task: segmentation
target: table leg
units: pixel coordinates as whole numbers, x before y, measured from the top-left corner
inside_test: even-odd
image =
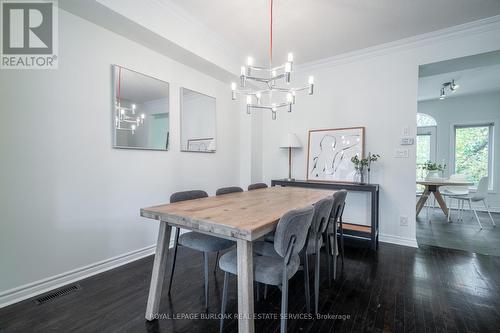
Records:
[[[170,240],[171,228],[165,221],[160,221],[158,237],[151,279],[148,299],[145,317],[148,321],[154,320],[158,313],[162,291],[164,277],[166,269],[167,258]]]
[[[434,195],[441,208],[445,215],[446,216],[448,216],[449,213],[448,210],[446,203],[439,190],[439,187],[434,193]]]
[[[428,186],[425,186],[424,193],[423,191],[422,195],[417,203],[416,208],[416,215],[417,217],[424,206],[429,196],[430,192],[430,191]]]
[[[237,240],[237,250],[238,292],[238,313],[239,317],[238,324],[239,329],[238,330],[239,333],[254,333],[254,305],[253,282],[253,257],[252,242],[239,239],[241,240]]]

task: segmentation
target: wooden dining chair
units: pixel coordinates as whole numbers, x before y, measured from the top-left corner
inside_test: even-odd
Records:
[[[279,221],[276,229],[274,245],[272,243],[272,255],[268,256],[266,255],[254,256],[253,261],[254,281],[268,285],[274,285],[280,287],[282,295],[281,304],[281,316],[280,333],[286,333],[288,298],[288,280],[291,279],[298,270],[300,265],[300,259],[299,254],[302,250],[305,244],[315,209],[311,206],[303,208],[290,211],[284,214]],[[224,316],[226,312],[229,274],[237,275],[237,250],[231,250],[220,257],[219,263],[219,267],[225,272],[224,277],[220,324],[220,332],[223,333],[224,323]],[[269,242],[255,242],[260,243],[267,247]]]
[[[248,191],[255,190],[257,189],[268,188],[267,184],[263,183],[254,183],[256,184],[252,184],[248,186]]]
[[[196,232],[187,232],[180,235],[180,229],[175,227],[175,232],[173,250],[174,251],[171,266],[170,278],[168,290],[168,294],[170,295],[174,275],[178,245],[180,245],[203,253],[204,261],[204,276],[205,298],[205,308],[208,309],[209,299],[209,276],[208,272],[209,258],[209,253],[217,251],[217,258],[219,251],[226,249],[234,245],[233,241]],[[178,192],[171,195],[170,200],[171,203],[208,197],[208,195],[205,191],[197,190]]]

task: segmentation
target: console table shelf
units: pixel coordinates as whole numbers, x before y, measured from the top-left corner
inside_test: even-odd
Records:
[[[349,238],[360,239],[370,241],[372,250],[377,250],[378,246],[379,226],[379,185],[377,184],[354,183],[348,182],[322,182],[302,180],[296,180],[278,179],[271,181],[271,186],[289,186],[324,189],[332,189],[336,190],[345,189],[348,191],[365,192],[369,192],[371,195],[371,212],[370,225],[362,225],[344,222],[343,221],[344,237]]]

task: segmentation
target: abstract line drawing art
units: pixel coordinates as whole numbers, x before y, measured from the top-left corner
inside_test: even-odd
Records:
[[[355,171],[354,166],[350,159],[354,156],[364,158],[364,127],[355,127],[351,128],[309,130],[308,145],[307,174],[307,180],[328,181],[337,181],[352,182],[355,178]]]

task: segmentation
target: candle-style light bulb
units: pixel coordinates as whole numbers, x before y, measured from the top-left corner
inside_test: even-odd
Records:
[[[241,66],[240,73],[241,77],[242,76],[246,75],[246,68],[245,66]]]
[[[247,59],[247,66],[253,66],[254,62],[253,58],[249,56]]]
[[[253,104],[252,103],[252,98],[249,94],[246,98],[246,101],[247,105]]]
[[[257,99],[257,103],[259,106],[261,102],[261,98],[262,96],[260,92],[257,92],[255,95]]]
[[[236,90],[236,84],[237,83],[233,82],[231,84],[231,90],[234,91]]]
[[[287,93],[286,98],[286,99],[288,103],[292,103],[293,101],[293,97],[292,93]]]
[[[309,76],[308,80],[309,86],[309,95],[312,95],[314,92],[314,78],[313,76]]]
[[[237,83],[233,82],[231,84],[231,96],[232,100],[236,100],[236,84]]]
[[[293,53],[289,52],[291,53],[288,53],[287,57],[287,61],[289,62],[293,62]]]

